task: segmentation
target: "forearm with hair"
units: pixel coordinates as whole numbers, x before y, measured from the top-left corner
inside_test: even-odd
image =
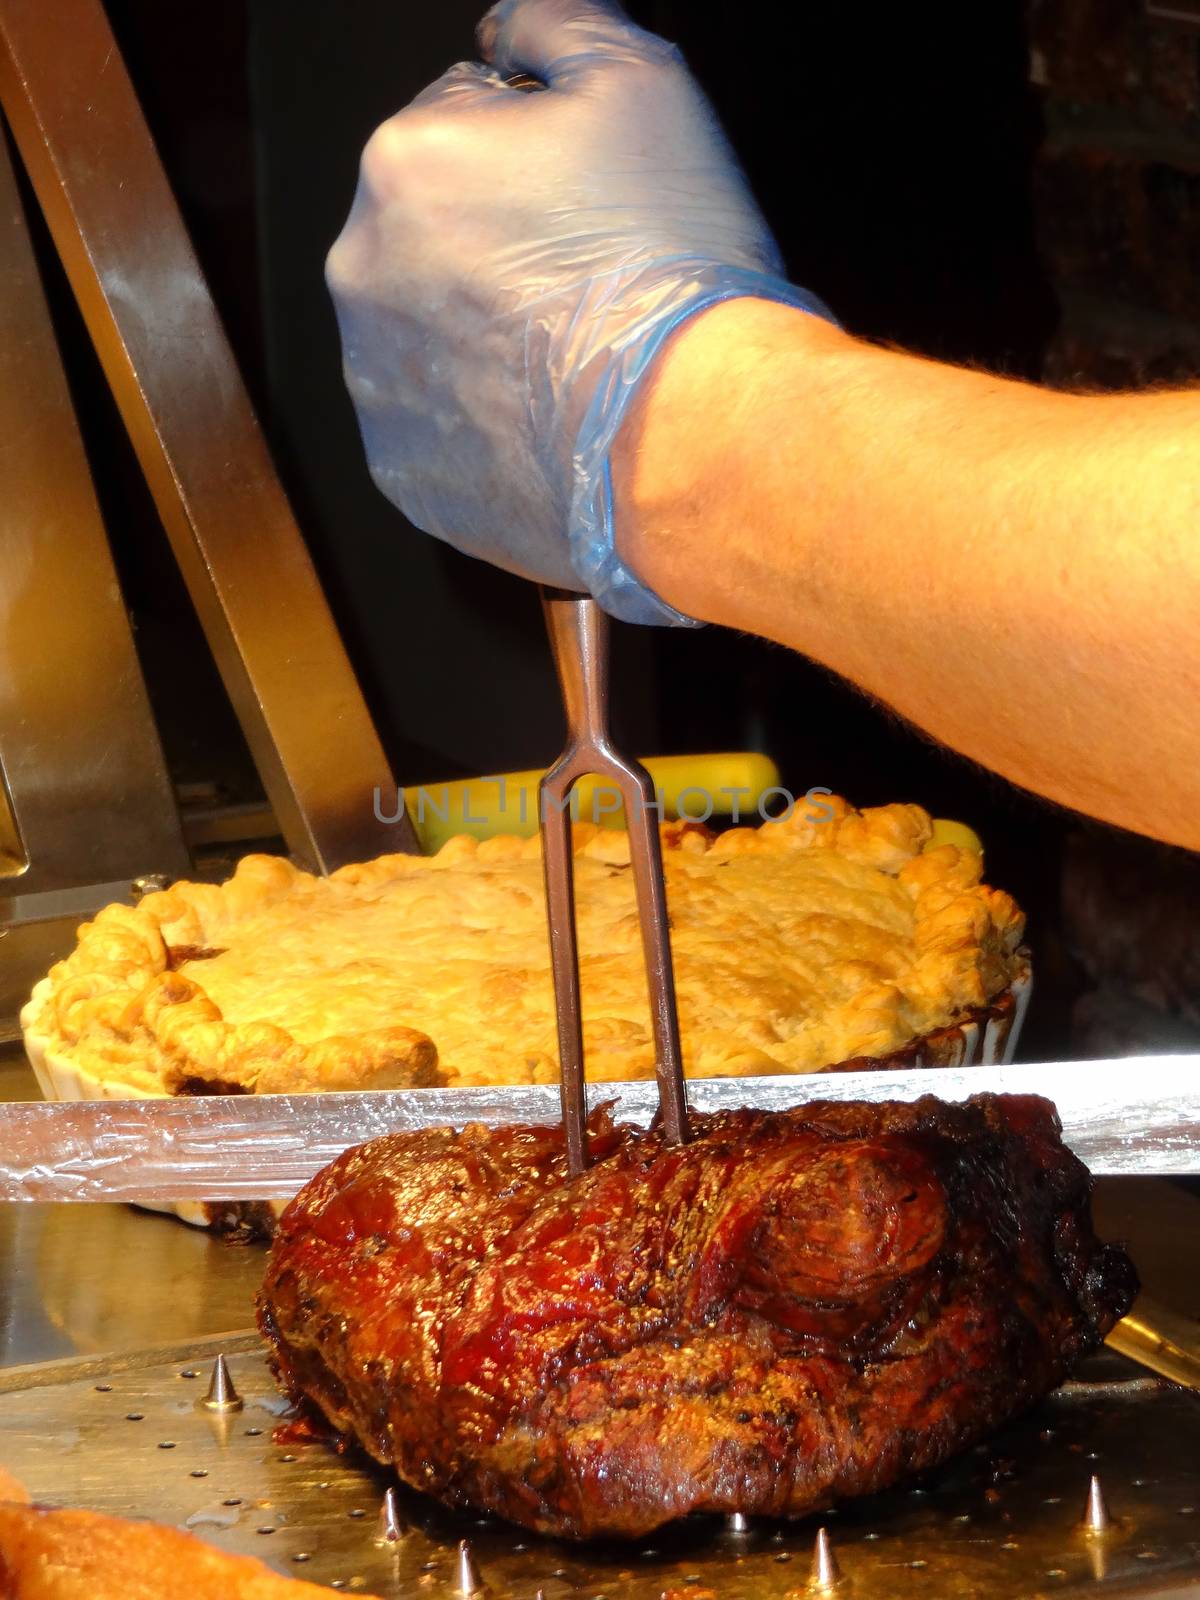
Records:
[[[1068,395],[879,349],[787,307],[739,299],[700,315],[674,339],[622,432],[614,462],[618,542],[627,563],[671,604],[699,618],[768,636],[829,666],[941,740],[1033,791],[1106,820],[1194,848],[1200,843],[1200,391],[1110,396]]]

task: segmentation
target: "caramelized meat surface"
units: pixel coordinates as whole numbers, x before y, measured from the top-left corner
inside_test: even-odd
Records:
[[[811,1103],[786,1113],[747,1111],[693,1117],[694,1141],[683,1149],[594,1115],[589,1171],[567,1181],[560,1129],[516,1127],[394,1135],[346,1152],[302,1190],[282,1218],[259,1303],[279,1381],[411,1484],[450,1505],[481,1508],[547,1534],[636,1536],[694,1510],[798,1516],[936,1464],[1053,1389],[1128,1307],[1137,1285],[1130,1261],[1091,1231],[1088,1172],[1062,1145],[1054,1107],[1038,1098],[979,1096],[964,1105]]]

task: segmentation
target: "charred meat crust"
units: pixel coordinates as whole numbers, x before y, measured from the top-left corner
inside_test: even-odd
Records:
[[[283,1215],[259,1303],[278,1379],[410,1484],[450,1504],[482,1508],[548,1534],[637,1536],[692,1510],[798,1516],[936,1464],[1053,1389],[1129,1307],[1137,1284],[1129,1259],[1092,1233],[1087,1170],[1063,1147],[1054,1107],[1039,1098],[979,1096],[964,1105],[811,1103],[786,1113],[745,1111],[693,1117],[694,1142],[666,1148],[659,1135],[592,1119],[593,1166],[568,1182],[559,1129],[520,1127],[399,1134],[348,1151],[310,1182]]]

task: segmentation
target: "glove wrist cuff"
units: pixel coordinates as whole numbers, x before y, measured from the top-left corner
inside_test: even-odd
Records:
[[[650,370],[668,342],[688,320],[713,306],[734,298],[757,298],[788,305],[836,324],[834,316],[816,296],[779,278],[740,268],[713,268],[683,284],[677,304],[664,310],[660,302],[653,317],[630,330],[609,354],[578,432],[573,453],[573,489],[569,528],[571,565],[586,588],[609,613],[620,620],[644,625],[699,626],[703,625],[673,608],[639,579],[617,554],[611,458],[616,439]]]

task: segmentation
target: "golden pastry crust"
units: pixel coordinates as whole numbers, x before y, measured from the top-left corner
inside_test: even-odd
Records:
[[[557,1077],[554,1013],[545,928],[539,840],[461,838],[428,859],[394,854],[317,879],[279,858],[252,856],[221,886],[181,882],[130,907],[112,905],[80,929],[77,949],[54,969],[23,1016],[24,1025],[91,1073],[161,1093],[548,1082]],[[1017,975],[1023,919],[1011,898],[982,884],[980,857],[950,845],[930,850],[931,820],[919,806],[894,805],[858,811],[833,796],[809,813],[802,803],[788,819],[713,836],[695,825],[669,825],[662,830],[685,1066],[692,1077],[815,1071],[854,1057],[883,1057],[995,1000]],[[623,833],[576,825],[576,879],[588,1076],[596,1081],[651,1077],[653,1051],[627,840]]]
[[[76,1510],[29,1506],[22,1491],[20,1504],[8,1492],[0,1506],[0,1594],[12,1600],[328,1600],[329,1589],[278,1576],[256,1559],[226,1554],[183,1530]]]

